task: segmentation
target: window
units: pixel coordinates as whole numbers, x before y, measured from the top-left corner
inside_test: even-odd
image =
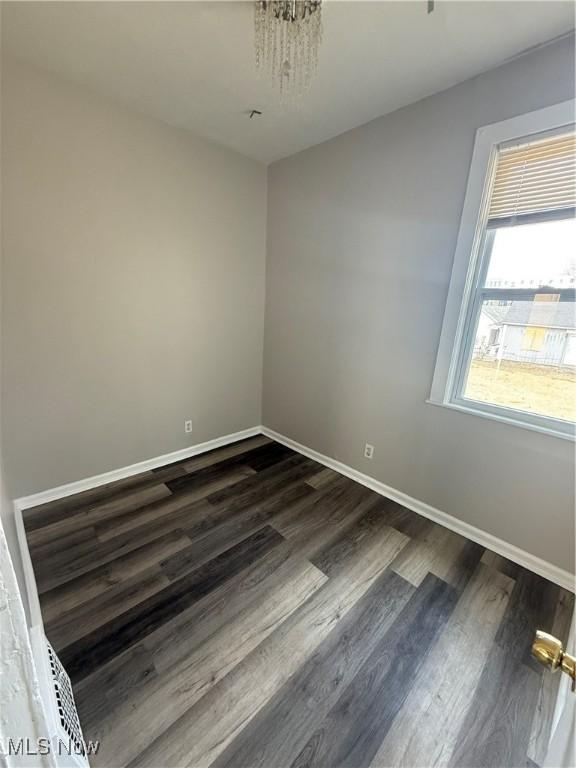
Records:
[[[499,339],[500,333],[501,328],[491,328],[490,331],[489,342],[489,346],[493,346],[497,344]]]
[[[546,334],[546,328],[542,327],[526,326],[524,330],[523,339],[523,350],[528,351],[541,351],[543,347]]]
[[[576,139],[571,102],[479,130],[469,182],[431,399],[430,401],[564,436],[573,436],[576,419],[576,189]]]

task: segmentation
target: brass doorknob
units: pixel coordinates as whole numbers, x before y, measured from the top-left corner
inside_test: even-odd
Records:
[[[572,690],[576,690],[576,658],[565,652],[562,643],[556,638],[545,632],[538,630],[535,637],[532,647],[532,654],[538,662],[553,672],[560,669],[571,677],[572,681]]]

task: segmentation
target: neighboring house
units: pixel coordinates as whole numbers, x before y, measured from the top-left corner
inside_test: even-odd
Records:
[[[576,308],[572,301],[509,301],[505,305],[493,304],[485,304],[481,313],[476,339],[475,357],[502,360],[510,360],[543,365],[564,366],[576,366]]]

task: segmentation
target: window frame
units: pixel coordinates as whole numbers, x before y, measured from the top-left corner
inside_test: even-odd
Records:
[[[462,394],[473,351],[482,299],[491,298],[532,298],[537,291],[530,289],[504,290],[484,287],[495,229],[488,226],[488,214],[499,146],[522,142],[531,136],[574,126],[576,101],[572,99],[540,110],[482,127],[477,131],[458,237],[429,403],[492,419],[566,439],[574,440],[576,431],[574,423],[555,418],[465,398]]]

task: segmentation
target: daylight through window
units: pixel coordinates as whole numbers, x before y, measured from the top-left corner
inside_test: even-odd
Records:
[[[576,300],[575,135],[573,131],[499,148],[488,212],[488,219],[471,299],[456,383],[456,398],[495,409],[511,409],[516,412],[566,422],[576,422]]]

